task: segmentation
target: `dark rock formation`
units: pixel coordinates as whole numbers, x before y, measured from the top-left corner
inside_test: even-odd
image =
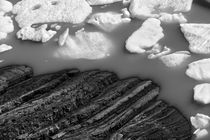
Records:
[[[129,78],[120,80],[115,73],[104,71],[96,70],[81,72],[75,69],[62,71],[55,73],[41,75],[32,77],[32,69],[25,66],[10,66],[0,69],[3,73],[0,76],[8,78],[5,81],[8,86],[0,85],[3,89],[0,98],[0,140],[25,139],[33,139],[37,140],[54,139],[79,140],[166,140],[170,139],[185,140],[192,139],[191,126],[188,120],[175,108],[160,100],[155,99],[159,93],[159,86],[154,83],[150,80],[144,80],[137,78]],[[19,69],[11,71],[16,74],[10,74],[11,69]],[[21,76],[17,75],[21,72]]]

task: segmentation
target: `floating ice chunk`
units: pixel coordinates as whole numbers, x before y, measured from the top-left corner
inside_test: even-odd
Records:
[[[188,65],[188,69],[186,71],[186,75],[187,75],[192,78],[196,80],[203,81],[210,81],[210,59],[203,59],[198,61],[192,62],[192,63]]]
[[[186,24],[181,24],[181,29],[185,37],[189,43],[189,47],[190,51],[194,53],[205,54],[210,54],[210,24],[201,24],[185,23]]]
[[[122,2],[124,6],[128,6],[130,4],[131,0],[122,0]]]
[[[64,45],[66,41],[68,36],[69,36],[69,28],[67,28],[59,37],[59,41],[58,42],[59,46],[63,46]]]
[[[131,13],[132,17],[141,18],[139,19],[144,19],[150,17],[152,17],[157,18],[161,16],[159,14],[163,12],[167,12],[169,10],[173,12],[171,13],[180,12],[187,12],[191,10],[191,8],[193,0],[132,0],[129,8]]]
[[[50,27],[56,30],[60,30],[61,28],[61,26],[55,23],[56,24],[52,24]]]
[[[162,22],[169,23],[183,23],[187,22],[187,20],[182,13],[176,14],[161,13],[160,16],[160,18],[159,18]]]
[[[148,54],[148,59],[155,59],[168,54],[171,52],[171,49],[166,46],[165,46],[161,52],[157,53],[153,53],[149,55]]]
[[[88,3],[84,0],[34,0],[23,0],[18,2],[14,5],[13,12],[15,14],[17,14],[16,18],[15,18],[18,23],[19,27],[30,26],[33,24],[41,23],[56,22],[64,22],[76,24],[82,23],[89,15],[92,11],[92,9]]]
[[[123,8],[121,11],[123,15],[121,16],[124,18],[130,18],[131,17],[130,13],[127,8]]]
[[[91,5],[102,5],[109,4],[122,1],[123,0],[87,0],[87,2]]]
[[[126,18],[122,17],[122,14],[114,12],[105,12],[103,13],[99,13],[93,14],[87,22],[87,23],[92,24],[100,28],[105,31],[109,32],[114,30],[115,29],[120,25],[124,23],[127,23],[131,21],[131,19],[130,18]]]
[[[109,56],[110,52],[113,43],[103,34],[99,32],[85,32],[83,28],[82,30],[77,31],[75,34],[75,36],[67,36],[65,43],[65,45],[59,48],[58,49],[55,53],[55,57],[67,59],[71,58],[72,59],[101,59],[106,57]]]
[[[175,67],[179,66],[191,56],[190,53],[191,52],[185,51],[178,51],[176,52],[175,52],[171,54],[165,55],[160,57],[160,60],[168,67]]]
[[[17,34],[17,38],[24,40],[29,40],[38,42],[40,41],[44,43],[45,42],[49,41],[57,32],[52,30],[47,30],[47,24],[44,24],[37,28],[32,28],[31,26],[25,27],[18,31]]]
[[[12,49],[13,47],[6,44],[1,44],[0,47],[0,53],[2,53]]]
[[[208,136],[208,131],[205,129],[198,129],[192,134],[196,135],[196,138],[199,139],[206,138],[204,137]]]
[[[148,49],[155,45],[160,39],[164,37],[163,30],[161,26],[159,25],[161,24],[159,20],[154,18],[149,18],[151,19],[147,19],[138,30],[137,30],[127,39],[126,44],[126,49],[131,52],[134,53],[145,53],[146,51],[146,49]]]
[[[4,12],[5,13],[12,11],[13,7],[13,4],[10,2],[6,0],[0,0],[0,11]]]
[[[210,125],[210,117],[206,115],[197,113],[196,116],[192,116],[190,119],[192,125],[197,129],[205,129],[209,127]]]
[[[1,32],[0,33],[0,40],[5,39],[7,37],[7,33]]]
[[[200,84],[194,87],[194,100],[201,103],[205,104],[209,104],[210,102],[210,84],[206,83],[204,84]]]
[[[0,16],[0,40],[6,38],[8,33],[10,33],[14,31],[14,27],[13,22],[11,18],[12,17],[1,15]]]

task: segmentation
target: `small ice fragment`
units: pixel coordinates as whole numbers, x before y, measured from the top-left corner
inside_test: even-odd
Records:
[[[160,16],[160,18],[159,18],[162,22],[169,23],[186,23],[187,21],[187,20],[182,13],[176,14],[161,13]]]
[[[8,13],[8,12],[12,11],[13,7],[13,4],[10,2],[6,0],[0,0],[0,12]]]
[[[98,13],[94,14],[88,19],[87,23],[92,24],[96,26],[105,31],[110,32],[117,28],[119,26],[124,23],[128,23],[132,20],[128,17],[123,17],[122,14],[114,12],[101,12],[103,13]]]
[[[14,31],[14,27],[13,22],[11,18],[12,17],[1,15],[0,16],[0,40],[3,39],[5,39],[6,38],[8,33],[10,33]]]
[[[128,6],[130,4],[131,0],[123,0],[122,2],[124,6]]]
[[[200,84],[195,86],[194,89],[194,100],[200,103],[205,104],[210,104],[210,84],[206,83],[202,84]]]
[[[63,32],[65,33],[62,33],[59,37],[59,41],[58,42],[59,46],[63,46],[65,44],[66,40],[69,35],[69,28],[68,28]]]
[[[0,47],[0,53],[2,53],[12,49],[13,47],[6,44],[1,44]]]
[[[124,18],[130,18],[131,17],[130,13],[127,8],[123,8],[121,11],[123,15],[121,16]]]
[[[58,31],[59,30],[61,29],[61,26],[55,23],[56,24],[52,24],[50,27]]]
[[[189,77],[199,81],[210,81],[210,58],[206,59],[204,59],[193,62],[188,65],[188,69],[186,71],[186,75],[189,76]]]
[[[166,46],[165,46],[161,52],[159,53],[155,53],[157,54],[153,53],[149,55],[148,54],[148,59],[155,59],[161,57],[170,53],[171,51],[171,49]]]
[[[194,53],[201,54],[210,54],[210,24],[205,24],[187,23],[183,23],[185,24],[180,24],[181,28],[181,30],[183,33],[186,39],[189,43],[189,50]]]
[[[205,129],[198,129],[192,134],[196,135],[196,138],[199,139],[206,138],[204,137],[208,136],[208,131]]]
[[[171,13],[183,12],[187,12],[191,10],[191,8],[193,0],[132,0],[129,9],[130,10],[132,17],[133,17],[141,19],[152,18],[158,18],[160,17],[160,13],[167,12],[169,9],[173,12]]]
[[[85,32],[83,28],[75,33],[75,36],[69,35],[67,37],[63,47],[59,47],[57,51],[55,52],[54,56],[59,58],[68,59],[88,59],[92,60],[97,59],[101,59],[106,57],[110,55],[110,52],[112,48],[113,42],[108,39],[105,35],[99,32]]]
[[[190,119],[192,125],[197,129],[204,129],[209,127],[210,125],[210,117],[206,115],[197,113],[196,116],[192,116]]]
[[[17,37],[20,39],[25,40],[29,40],[38,42],[40,41],[44,43],[45,42],[49,41],[57,32],[52,30],[47,30],[47,24],[44,24],[37,28],[32,28],[31,26],[25,27],[24,27],[20,30],[17,32]]]
[[[87,0],[87,2],[91,5],[101,5],[112,4],[113,3],[123,1],[121,0]]]
[[[158,41],[164,37],[163,30],[163,28],[159,25],[161,24],[159,20],[154,18],[150,18],[146,20],[138,30],[137,30],[127,39],[126,44],[126,48],[129,52],[136,53],[145,53],[146,51],[146,49],[148,49],[155,45]]]
[[[160,57],[160,60],[168,67],[175,67],[179,66],[187,59],[191,56],[190,53],[191,52],[185,51],[179,51],[175,52],[171,54],[165,55]]]

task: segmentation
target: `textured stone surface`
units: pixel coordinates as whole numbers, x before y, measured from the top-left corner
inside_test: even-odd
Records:
[[[120,80],[115,73],[106,71],[95,70],[80,72],[76,69],[65,70],[55,73],[40,75],[14,85],[1,95],[0,102],[0,140],[25,139],[60,139],[83,140],[103,140],[108,139],[112,140],[120,138],[120,140],[135,139],[156,138],[169,139],[174,138],[186,140],[192,138],[190,122],[175,108],[169,105],[165,102],[157,99],[159,92],[159,86],[150,80],[143,80],[136,77],[123,79]],[[15,66],[8,66],[7,69],[13,67]],[[6,70],[3,67],[0,71]],[[13,94],[17,91],[17,94]]]

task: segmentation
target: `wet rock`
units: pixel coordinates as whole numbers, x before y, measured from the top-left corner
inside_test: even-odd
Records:
[[[20,28],[21,27],[22,28],[26,26],[30,26],[33,24],[41,23],[58,22],[63,22],[77,24],[82,23],[89,15],[92,11],[92,9],[86,1],[87,0],[55,0],[57,1],[51,0],[35,0],[37,1],[31,0],[24,0],[17,2],[14,6],[13,13],[18,15],[15,18]]]
[[[0,118],[0,139],[29,139],[57,139],[86,140],[102,140],[106,139],[115,140],[125,140],[132,138],[171,139],[173,138],[186,140],[190,139],[192,135],[191,130],[191,126],[187,119],[175,108],[163,101],[157,99],[159,92],[159,86],[150,80],[143,80],[137,77],[128,78],[119,80],[116,74],[112,72],[97,70],[93,70],[80,72],[76,69],[65,70],[54,73],[35,76],[22,82],[15,83],[13,86],[6,90],[4,94],[0,96],[0,107],[1,111]]]
[[[188,65],[188,69],[186,71],[186,75],[189,76],[189,77],[199,81],[210,81],[210,70],[209,72],[210,66],[210,59],[203,59],[201,60],[200,60],[193,62]]]
[[[194,100],[200,103],[205,104],[210,104],[210,84],[206,83],[204,84],[196,85],[194,88]]]
[[[188,23],[184,23],[186,24],[181,24],[181,30],[183,33],[185,37],[189,43],[189,50],[194,53],[203,54],[210,54],[210,37],[209,39],[210,31],[210,24],[200,24]]]
[[[27,66],[17,65],[15,66],[8,66],[0,68],[0,95],[4,93],[4,92],[7,88],[12,86],[29,78],[32,76],[33,72],[32,68]]]
[[[127,39],[126,44],[126,48],[129,52],[136,53],[145,53],[146,51],[146,49],[148,49],[155,45],[160,39],[164,37],[163,30],[161,26],[159,25],[161,24],[159,20],[154,18],[149,18],[151,19],[146,20],[138,30],[137,30]]]

